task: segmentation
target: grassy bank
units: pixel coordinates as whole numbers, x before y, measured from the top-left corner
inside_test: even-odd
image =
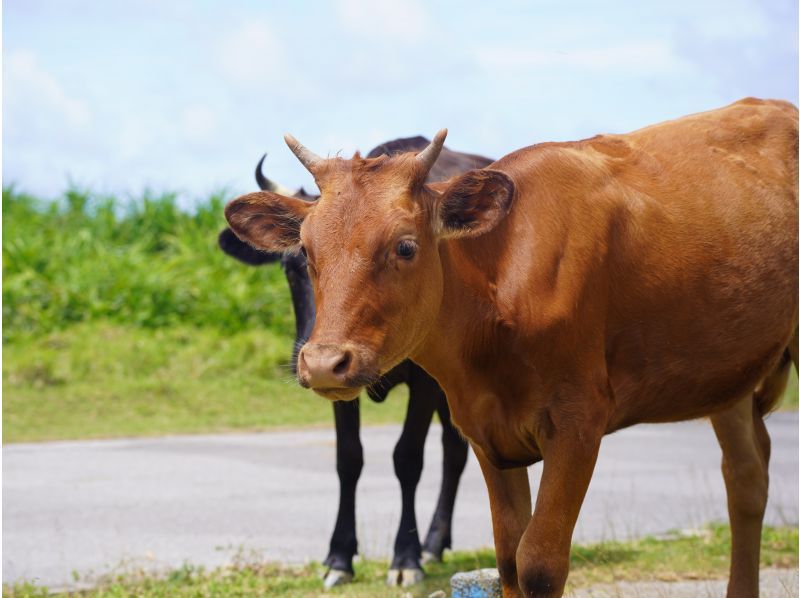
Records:
[[[288,368],[291,341],[266,330],[227,332],[216,329],[180,326],[152,330],[106,322],[87,322],[33,338],[19,340],[3,348],[3,420],[4,442],[251,430],[300,425],[332,425],[332,409],[325,400],[297,385]],[[406,403],[403,386],[381,405],[362,400],[362,418],[365,423],[402,421]]]
[[[629,542],[609,542],[573,547],[568,589],[587,587],[597,583],[624,581],[702,579],[724,578],[728,572],[730,549],[730,531],[727,526],[716,525],[705,529],[699,535],[688,537],[678,535],[669,539],[648,538]],[[317,596],[321,594],[320,565],[315,564],[299,567],[290,567],[274,564],[243,562],[232,567],[208,570],[189,565],[161,576],[134,572],[101,581],[96,589],[75,594],[81,596],[108,597],[149,596],[156,597],[179,596],[267,596]],[[445,563],[426,566],[427,577],[424,583],[411,589],[389,589],[384,584],[388,562],[366,561],[357,563],[356,579],[353,584],[328,591],[324,595],[369,597],[378,596],[426,596],[437,590],[448,590],[450,577],[456,572],[495,566],[494,553],[489,550],[456,552],[448,555]],[[796,528],[766,528],[763,533],[761,567],[797,568],[798,564],[798,533]],[[46,589],[28,585],[19,585],[12,588],[5,588],[4,595],[11,597],[46,596]]]
[[[262,329],[229,332],[215,328],[183,325],[153,329],[102,321],[80,323],[39,336],[16,339],[3,345],[3,442],[12,442],[268,429],[277,427],[311,425],[332,425],[332,410],[325,400],[297,385],[288,368],[291,338]],[[381,405],[362,399],[362,421],[367,424],[403,421],[407,400],[406,386],[401,386]],[[794,376],[790,396],[796,409],[797,384]]]

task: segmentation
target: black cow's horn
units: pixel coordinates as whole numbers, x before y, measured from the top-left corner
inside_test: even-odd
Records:
[[[285,141],[290,149],[304,166],[313,174],[315,168],[322,160],[322,158],[312,152],[295,139],[291,134],[286,134],[284,137]]]
[[[271,180],[264,175],[262,169],[263,163],[267,155],[268,154],[264,154],[257,164],[255,172],[255,178],[260,189],[287,196],[293,196],[294,192],[287,188]]]
[[[416,160],[422,167],[426,173],[430,171],[437,159],[443,147],[444,142],[448,132],[446,128],[442,128],[435,136],[432,142],[416,156]]]

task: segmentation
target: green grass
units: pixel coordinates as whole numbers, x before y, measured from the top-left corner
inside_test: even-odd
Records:
[[[620,581],[699,579],[725,578],[728,572],[730,548],[730,529],[724,525],[713,525],[692,536],[675,535],[670,539],[647,538],[628,542],[607,542],[573,547],[571,558],[571,568],[568,589]],[[231,567],[209,570],[188,565],[160,576],[144,572],[130,572],[101,580],[94,590],[75,593],[79,596],[108,597],[146,596],[151,597],[186,596],[318,596],[323,594],[319,574],[321,567],[318,563],[296,567],[243,560]],[[384,584],[388,562],[368,560],[356,563],[355,583],[328,591],[324,595],[369,597],[378,596],[426,596],[437,590],[449,590],[449,578],[456,572],[495,566],[494,552],[486,550],[447,553],[445,563],[426,566],[426,578],[424,583],[411,589],[389,589]],[[762,538],[761,567],[797,568],[798,564],[798,528],[781,528],[765,528]],[[48,589],[27,584],[4,588],[4,595],[11,597],[46,596]]]
[[[12,442],[249,430],[305,425],[332,425],[332,409],[326,400],[296,385],[288,368],[292,340],[263,329],[228,333],[214,328],[179,326],[152,330],[106,322],[87,322],[32,338],[20,339],[3,347],[3,442]],[[362,422],[383,423],[403,420],[407,401],[406,386],[401,386],[381,405],[362,399]]]
[[[715,524],[700,530],[698,534],[688,536],[676,533],[668,540],[647,537],[629,542],[610,542],[574,548],[571,555],[571,571],[570,582],[577,587],[598,583],[607,583],[621,581],[653,580],[672,581],[683,579],[707,579],[727,577],[730,560],[731,540],[729,525]],[[765,527],[762,534],[761,567],[798,568],[798,527]]]
[[[198,203],[192,214],[178,208],[174,194],[148,195],[124,201],[70,189],[58,202],[45,202],[8,188],[3,190],[3,342],[27,336],[37,336],[81,322],[100,320],[152,329],[184,325],[208,327],[234,332],[261,327],[286,336],[293,332],[293,317],[285,278],[279,266],[255,268],[241,264],[219,251],[216,236],[225,225],[223,216],[224,194],[216,195]]]

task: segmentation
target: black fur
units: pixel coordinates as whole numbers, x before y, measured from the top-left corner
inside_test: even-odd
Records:
[[[281,254],[257,250],[245,242],[240,240],[230,228],[226,228],[220,232],[218,239],[218,244],[222,251],[229,255],[246,264],[253,265],[261,265],[275,262],[281,260]]]

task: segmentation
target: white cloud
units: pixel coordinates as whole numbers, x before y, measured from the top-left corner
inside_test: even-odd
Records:
[[[761,8],[758,1],[748,0],[724,0],[718,4],[700,5],[696,8],[699,12],[698,17],[686,22],[701,31],[703,35],[713,39],[727,39],[740,41],[752,38],[762,38],[770,34],[770,24],[765,13]],[[780,8],[781,3],[774,0],[763,2],[764,8]]]
[[[476,58],[479,64],[487,70],[519,71],[533,69],[545,69],[549,68],[623,72],[627,74],[636,73],[656,73],[677,72],[686,68],[687,64],[673,50],[671,46],[662,42],[642,42],[591,49],[582,49],[571,51],[523,50],[507,47],[485,47],[477,51]]]
[[[238,84],[250,87],[256,87],[272,79],[280,79],[285,71],[286,55],[284,47],[279,38],[265,21],[250,20],[224,36],[219,45],[216,61],[223,75]]]
[[[430,31],[430,19],[427,12],[417,0],[339,0],[337,4],[337,12],[341,25],[350,32],[368,39],[379,39],[397,41],[415,42],[423,38]]]
[[[41,65],[36,54],[28,50],[19,48],[7,52],[4,57],[3,84],[3,182],[19,182],[32,191],[49,195],[62,189],[68,177],[76,173],[75,163],[84,164],[86,154],[96,151],[100,143],[95,134],[95,114],[84,99],[75,97],[68,92],[60,80]]]
[[[200,144],[210,143],[213,142],[218,130],[218,120],[217,116],[208,106],[202,105],[190,105],[183,110],[181,117],[181,126],[184,136],[188,141]]]
[[[35,55],[31,52],[24,50],[17,50],[10,53],[4,62],[4,102],[14,118],[17,109],[25,113],[38,113],[40,118],[58,120],[73,128],[80,129],[86,127],[90,121],[90,112],[85,102],[69,96],[58,81],[40,66]]]

